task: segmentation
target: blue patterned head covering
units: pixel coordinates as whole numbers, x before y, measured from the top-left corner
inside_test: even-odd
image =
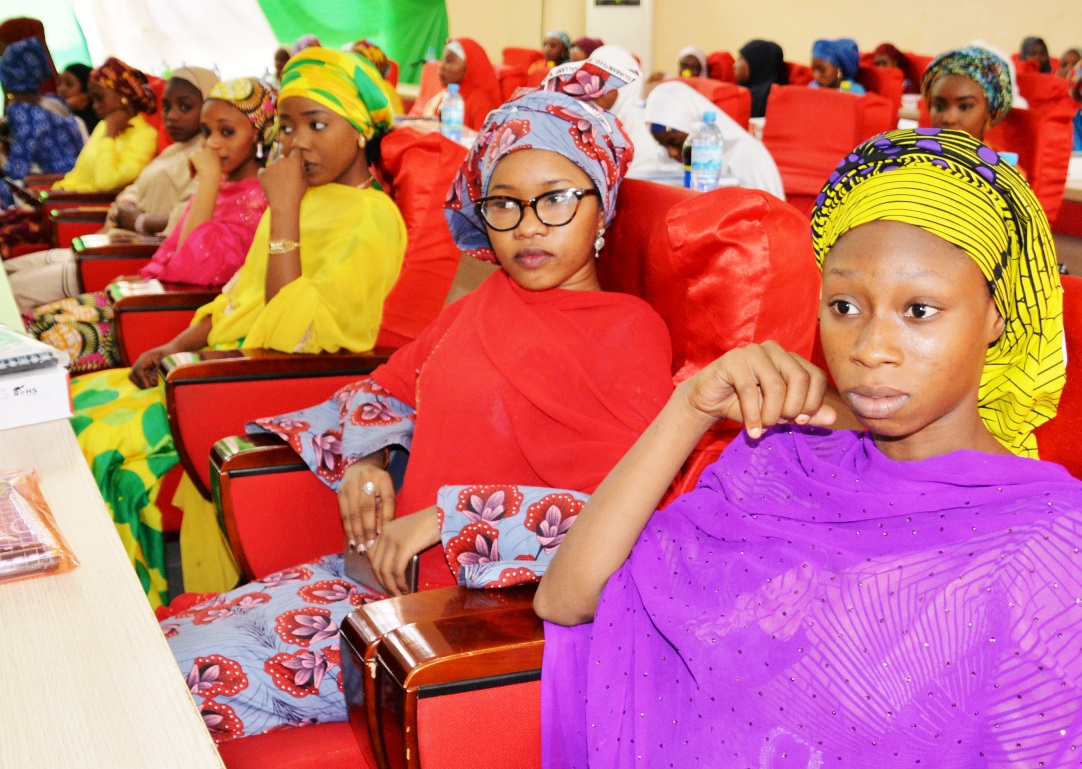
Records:
[[[939,77],[952,74],[960,75],[974,80],[981,88],[986,98],[990,121],[993,126],[1004,119],[1012,107],[1013,95],[1010,70],[1006,61],[987,49],[974,46],[969,46],[949,51],[941,54],[929,64],[921,80],[921,92],[925,102],[929,100],[932,87]]]
[[[529,149],[549,150],[566,157],[586,173],[600,194],[606,225],[612,220],[619,184],[632,160],[633,146],[617,118],[588,101],[614,89],[618,80],[614,78],[587,96],[579,86],[570,89],[576,96],[560,90],[533,90],[507,103],[491,113],[453,182],[445,204],[445,214],[454,240],[462,251],[485,261],[496,262],[486,227],[473,203],[486,195],[493,171],[500,161],[514,152]],[[573,78],[565,83],[575,85],[579,82]]]
[[[848,37],[835,40],[822,39],[815,41],[812,51],[812,57],[821,59],[832,64],[840,69],[845,80],[853,80],[859,68],[859,50],[856,42]]]
[[[36,37],[30,37],[11,44],[0,59],[0,84],[7,93],[23,93],[39,91],[41,86],[52,74],[52,69],[48,55],[41,40]]]

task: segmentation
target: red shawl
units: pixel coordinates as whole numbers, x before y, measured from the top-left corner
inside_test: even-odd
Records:
[[[592,492],[653,419],[672,392],[670,339],[664,323],[646,302],[626,294],[556,290],[528,292],[499,271],[462,300],[447,308],[415,342],[403,348],[372,376],[395,397],[417,409],[416,427],[405,481],[396,503],[397,516],[412,513],[435,504],[439,486],[463,484],[512,484],[542,486]],[[455,584],[439,546],[421,554],[420,588]]]

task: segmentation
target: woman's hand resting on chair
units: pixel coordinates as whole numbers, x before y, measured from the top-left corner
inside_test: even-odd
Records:
[[[391,477],[382,465],[384,455],[381,451],[357,461],[345,471],[338,493],[339,508],[347,546],[368,553],[374,572],[381,583],[395,596],[409,592],[410,587],[406,578],[407,565],[414,555],[440,542],[440,531],[436,505],[395,520],[395,493]]]

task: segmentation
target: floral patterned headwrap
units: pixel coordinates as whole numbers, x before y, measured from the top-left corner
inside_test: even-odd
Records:
[[[381,77],[372,64],[358,55],[316,46],[303,49],[289,60],[283,69],[278,99],[279,103],[292,96],[308,98],[320,104],[349,121],[366,139],[389,131],[393,123],[393,115],[386,96],[379,85]]]
[[[143,72],[128,65],[115,57],[110,57],[99,67],[91,71],[89,78],[90,82],[115,91],[132,104],[137,111],[152,115],[157,109],[157,99],[148,84],[147,78]]]
[[[8,46],[0,60],[0,83],[6,93],[31,93],[38,92],[42,84],[53,75],[52,66],[43,43],[38,37],[30,37],[15,42]]]
[[[1006,62],[991,51],[973,45],[941,54],[929,64],[921,80],[921,96],[927,103],[933,85],[938,78],[944,75],[956,74],[972,79],[980,86],[986,98],[991,125],[995,125],[1004,119],[1011,109],[1013,99],[1010,70]]]
[[[352,51],[366,59],[374,66],[381,76],[385,76],[389,65],[389,60],[384,51],[374,43],[367,39],[363,39],[355,42],[352,46]]]
[[[453,182],[445,204],[445,214],[454,240],[462,251],[485,261],[496,262],[485,225],[473,202],[486,195],[493,171],[500,161],[514,152],[529,149],[549,150],[566,157],[586,173],[600,194],[606,225],[610,222],[615,212],[615,203],[620,182],[631,162],[633,147],[618,119],[587,100],[614,89],[606,83],[596,95],[588,97],[577,88],[568,87],[567,91],[533,90],[507,103],[491,113]]]
[[[842,235],[861,224],[879,220],[896,221],[914,225],[961,248],[979,265],[1005,326],[1002,335],[988,351],[978,395],[980,415],[991,433],[1015,454],[1037,456],[1033,429],[1054,416],[1065,381],[1063,300],[1052,237],[1045,214],[1026,181],[994,151],[962,131],[933,129],[902,129],[880,135],[859,146],[838,165],[818,197],[812,223],[814,247],[820,268],[827,253]]]
[[[277,132],[276,117],[276,91],[263,82],[255,78],[246,77],[216,83],[210,90],[207,99],[216,99],[224,101],[238,108],[250,121],[260,136],[264,155],[269,155]]]

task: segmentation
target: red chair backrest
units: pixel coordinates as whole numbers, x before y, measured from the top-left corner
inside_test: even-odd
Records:
[[[905,73],[901,69],[894,67],[885,67],[867,66],[862,65],[859,69],[855,80],[869,92],[878,94],[886,98],[896,112],[901,109],[902,96],[905,89]]]
[[[884,98],[876,94],[857,96],[842,91],[790,85],[772,87],[767,104],[763,140],[777,164],[789,202],[806,213],[810,213],[815,197],[839,161],[863,140],[894,127],[897,122],[897,110]]]
[[[772,339],[806,357],[810,355],[815,335],[820,278],[815,263],[807,220],[791,207],[763,191],[734,187],[703,194],[644,181],[626,180],[621,189],[617,215],[610,228],[598,265],[603,288],[633,294],[647,300],[666,322],[672,342],[674,382],[681,382],[733,347]],[[717,424],[700,443],[669,491],[677,494],[692,487],[703,469],[713,462],[740,429],[739,424]]]
[[[1068,366],[1066,387],[1062,393],[1056,417],[1035,430],[1040,458],[1061,464],[1077,478],[1082,478],[1082,453],[1078,449],[1078,436],[1082,435],[1082,366],[1079,362],[1082,358],[1082,277],[1072,276],[1061,276],[1064,293],[1064,319]]]
[[[795,86],[806,85],[814,80],[814,76],[810,67],[806,65],[798,63],[786,61],[785,64],[788,71],[788,84]]]
[[[905,54],[911,63],[913,72],[918,80],[922,77],[928,66],[936,57],[906,51]]]
[[[156,98],[157,109],[153,114],[145,116],[149,124],[157,129],[159,137],[157,151],[159,153],[174,142],[172,140],[166,132],[164,125],[161,105],[164,92],[167,82],[164,80],[155,76],[147,75],[148,83]]]
[[[459,259],[459,252],[451,236],[443,211],[446,193],[466,154],[465,148],[435,132],[422,135],[407,127],[391,131],[381,142],[381,183],[387,182],[385,189],[392,195],[406,223],[408,242],[402,272],[386,300],[376,347],[399,347],[415,338],[439,313],[452,283]]]
[[[678,78],[674,81],[690,86],[713,103],[746,130],[751,116],[751,94],[748,89],[730,82],[724,82],[709,78]]]
[[[387,69],[387,73],[384,79],[393,86],[397,86],[398,84],[400,71],[398,63],[392,59],[388,59]]]
[[[526,86],[528,78],[526,69],[519,65],[509,65],[503,64],[496,67],[496,73],[500,86],[502,98],[506,101],[510,99],[518,88]]]
[[[444,88],[438,76],[439,61],[427,61],[422,67],[417,98],[409,111],[409,115],[420,116],[423,112],[424,108],[431,99]]]
[[[501,52],[503,64],[513,66],[520,66],[524,69],[528,69],[531,64],[544,58],[542,51],[537,49],[518,47],[504,47]]]
[[[734,67],[735,59],[728,51],[718,51],[709,54],[707,58],[708,70],[709,78],[730,83],[735,83]]]

